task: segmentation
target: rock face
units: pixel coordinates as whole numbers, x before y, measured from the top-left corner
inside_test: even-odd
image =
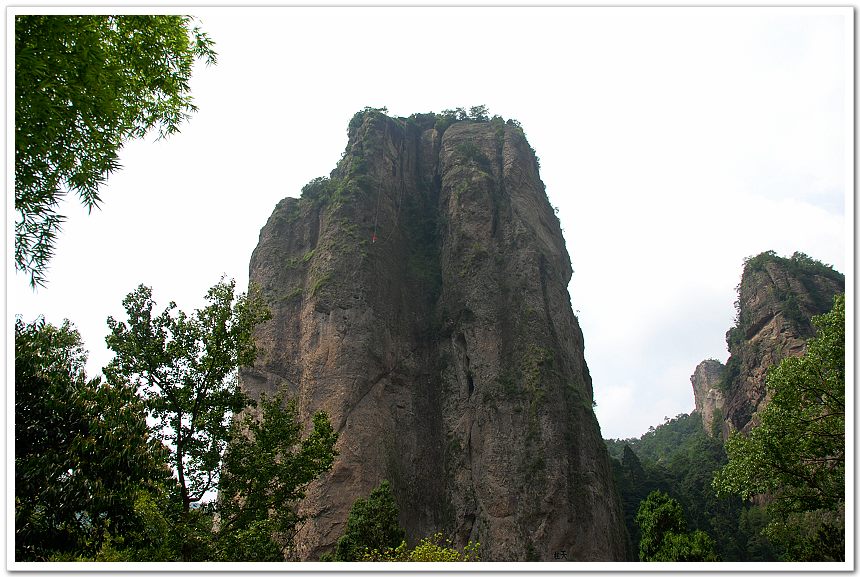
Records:
[[[725,368],[723,364],[713,359],[708,359],[698,365],[690,379],[693,388],[695,403],[695,410],[701,415],[704,431],[711,436],[719,435],[722,429],[724,396],[720,386]]]
[[[765,381],[768,368],[786,357],[800,355],[805,351],[805,342],[815,334],[810,318],[830,310],[834,294],[844,293],[844,275],[801,253],[796,253],[790,258],[782,258],[769,251],[748,260],[745,265],[739,289],[737,324],[726,335],[730,354],[720,388],[725,394],[722,435],[725,439],[732,430],[747,432],[758,422],[755,415],[767,402]]]
[[[608,458],[592,408],[592,383],[583,355],[583,337],[566,291],[572,270],[558,222],[539,178],[536,158],[517,124],[500,120],[455,122],[430,114],[395,119],[368,108],[350,121],[347,150],[329,179],[317,179],[305,187],[301,199],[286,198],[278,204],[262,231],[250,265],[250,280],[262,287],[274,317],[257,331],[258,361],[241,375],[242,386],[253,395],[285,387],[298,399],[302,417],[309,420],[314,411],[326,410],[340,435],[333,471],[312,485],[301,510],[313,517],[298,536],[298,559],[316,559],[341,536],[351,504],[388,478],[399,503],[401,523],[412,543],[441,529],[459,545],[479,540],[484,561],[551,560],[564,550],[567,560],[596,561],[625,560],[627,537]]]

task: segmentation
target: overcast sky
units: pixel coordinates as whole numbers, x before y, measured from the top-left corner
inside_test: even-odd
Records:
[[[852,277],[853,50],[852,9],[652,8],[340,8],[194,8],[220,54],[217,66],[196,68],[191,91],[200,111],[170,139],[129,142],[121,152],[122,167],[102,190],[103,208],[90,216],[74,199],[63,208],[68,217],[44,289],[32,292],[25,276],[7,269],[7,313],[31,322],[39,313],[55,324],[68,317],[79,329],[90,352],[89,375],[94,376],[108,362],[106,317],[123,317],[122,299],[140,283],[152,286],[160,309],[172,299],[187,312],[202,305],[205,291],[225,274],[247,288],[249,259],[261,228],[280,198],[299,195],[303,184],[332,171],[346,144],[348,119],[364,106],[383,107],[396,116],[483,104],[494,114],[519,120],[541,160],[541,174],[551,203],[557,207],[575,273],[568,289],[585,337],[585,355],[592,377],[603,437],[632,437],[694,406],[689,377],[700,360],[728,358],[724,336],[733,321],[733,304],[744,258],[771,249],[784,257],[801,250]],[[8,252],[12,247],[13,200],[7,193]]]

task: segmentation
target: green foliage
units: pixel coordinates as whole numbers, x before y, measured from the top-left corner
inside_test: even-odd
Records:
[[[331,273],[327,273],[317,278],[316,278],[309,291],[309,295],[312,297],[323,287],[331,280]]]
[[[369,106],[367,106],[360,111],[354,114],[348,124],[348,138],[352,139],[357,130],[368,116],[372,117],[387,114],[388,110],[387,107],[374,108]]]
[[[639,544],[640,530],[633,520],[640,504],[652,491],[658,490],[668,494],[678,501],[685,510],[689,530],[703,530],[714,538],[717,552],[722,559],[733,561],[752,560],[747,550],[747,535],[739,531],[738,524],[744,509],[739,498],[718,497],[711,486],[713,472],[725,464],[726,457],[720,441],[705,434],[700,415],[694,412],[690,415],[680,415],[651,430],[639,439],[615,440],[606,441],[612,460],[614,479],[620,494],[625,521],[634,546]]]
[[[388,481],[384,480],[380,485],[372,491],[367,499],[360,498],[355,501],[349,513],[344,534],[337,540],[332,561],[353,561],[362,560],[365,554],[373,551],[382,552],[398,548],[404,540],[405,533],[398,523],[398,515],[399,511]]]
[[[481,543],[474,543],[470,541],[464,547],[462,551],[457,550],[450,539],[446,538],[443,533],[437,533],[432,536],[424,538],[412,550],[408,549],[406,542],[402,541],[396,548],[390,548],[383,550],[373,550],[365,551],[360,561],[407,562],[475,562],[480,561],[479,551]]]
[[[775,519],[769,526],[772,536],[792,536],[797,543],[788,543],[783,557],[790,561],[807,550],[822,557],[833,558],[843,555],[844,542],[839,543],[834,535],[844,530],[842,517],[833,513],[844,507],[845,457],[845,378],[844,357],[845,304],[844,295],[836,295],[831,312],[812,318],[818,330],[816,336],[807,342],[807,351],[803,356],[786,358],[769,371],[766,383],[772,399],[760,414],[760,423],[746,436],[734,433],[725,444],[730,461],[714,478],[713,486],[720,494],[736,494],[746,499],[756,495],[768,495],[768,509]],[[824,543],[836,544],[834,549],[809,548],[810,539],[817,539]],[[813,538],[807,526],[817,519],[819,523]],[[779,523],[793,527],[797,530],[775,531]]]
[[[447,109],[438,114],[432,115],[436,118],[434,127],[439,133],[443,133],[450,125],[456,122],[468,121],[477,122],[489,122],[494,119],[502,119],[497,115],[490,119],[488,108],[484,105],[469,107],[468,113],[465,108],[460,107],[453,109]],[[519,127],[519,122],[510,119],[507,123]]]
[[[470,119],[477,122],[489,122],[489,116],[487,107],[484,105],[479,105],[477,106],[470,107],[468,117]]]
[[[717,384],[717,388],[725,394],[731,390],[732,384],[739,378],[742,362],[739,352],[740,342],[734,340],[742,336],[742,331],[737,328],[732,328],[727,334],[727,340],[729,343],[729,349],[731,353],[728,359],[723,372]]]
[[[610,440],[606,442],[612,456],[620,458],[623,447],[628,444],[641,459],[667,464],[677,453],[685,451],[685,444],[702,430],[702,423],[701,416],[697,413],[691,414],[680,414],[671,419],[666,418],[663,424],[657,427],[650,427],[648,432],[643,435],[638,439]]]
[[[833,269],[832,265],[825,264],[801,252],[794,252],[790,258],[785,258],[778,256],[774,251],[769,250],[753,257],[749,257],[744,260],[744,271],[758,272],[763,271],[766,263],[771,262],[779,264],[788,269],[788,271],[794,275],[804,274],[813,275],[818,275],[838,281],[844,281],[844,275]]]
[[[139,138],[156,128],[160,138],[175,133],[196,109],[189,94],[189,82],[194,61],[199,58],[214,64],[216,57],[211,40],[187,16],[101,15],[20,15],[15,17],[15,258],[15,268],[30,275],[31,286],[44,285],[46,267],[53,254],[56,238],[64,219],[57,211],[60,199],[71,190],[90,211],[101,203],[98,190],[109,174],[119,168],[118,151],[128,139]]]
[[[284,392],[270,399],[263,395],[256,411],[249,411],[235,423],[234,440],[224,456],[224,465],[219,486],[219,511],[221,527],[218,533],[224,537],[220,546],[230,561],[283,561],[285,551],[291,544],[297,527],[305,518],[296,513],[295,504],[304,497],[309,483],[331,468],[337,452],[334,447],[337,437],[325,412],[313,416],[313,429],[305,440],[301,439],[301,426],[295,401],[284,404]]]
[[[674,499],[659,491],[653,491],[640,505],[635,520],[641,531],[641,537],[639,545],[639,557],[641,561],[717,561],[713,540],[706,533],[697,530],[691,533],[686,533],[686,523],[681,505]]]
[[[680,533],[686,530],[686,524],[683,517],[683,510],[678,502],[659,491],[653,491],[640,505],[635,520],[641,531],[641,536],[639,544],[639,558],[643,561],[651,561],[662,546],[662,542],[666,533]]]
[[[661,547],[650,561],[679,562],[712,562],[720,560],[715,551],[715,544],[708,534],[700,530],[689,533],[683,533],[679,534],[670,532],[665,535]]]
[[[303,288],[300,286],[296,286],[284,295],[280,300],[283,301],[288,302],[299,299],[302,297],[303,292]]]
[[[844,507],[841,506],[834,510],[819,509],[808,511],[793,512],[783,516],[777,516],[760,532],[774,546],[783,560],[801,562],[837,562],[845,560],[845,546]]]
[[[317,177],[309,182],[302,188],[301,195],[301,199],[306,202],[310,202],[315,206],[321,206],[331,200],[335,190],[335,183],[327,177]]]
[[[135,515],[137,520],[134,527],[106,542],[96,556],[96,561],[172,561],[180,557],[178,536],[172,534],[177,526],[179,509],[165,490],[155,492],[139,492],[134,504]]]
[[[477,145],[471,141],[464,141],[459,143],[455,147],[455,152],[466,162],[474,162],[480,167],[486,170],[490,166],[490,161]]]
[[[738,529],[741,539],[746,543],[744,560],[753,562],[778,560],[778,556],[774,546],[766,536],[764,530],[770,522],[770,516],[763,507],[753,506],[742,510],[739,518]]]
[[[294,205],[292,217],[297,217],[302,207],[311,207],[316,210],[328,207],[334,207],[343,203],[346,199],[359,193],[366,187],[366,177],[356,172],[363,161],[353,163],[351,167],[354,172],[345,178],[318,177],[312,180],[303,187],[300,202]],[[306,253],[302,256],[304,264],[314,255]],[[298,264],[297,261],[291,264]]]
[[[447,114],[444,110],[442,114],[437,116],[434,126],[435,130],[440,134],[444,133],[447,128],[456,121],[456,116]]]
[[[423,131],[434,127],[437,120],[437,115],[431,112],[429,113],[414,113],[407,118],[407,123],[416,127],[420,130]]]
[[[150,438],[142,405],[131,388],[122,384],[109,386],[96,379],[87,381],[84,370],[86,355],[79,334],[67,320],[60,328],[46,323],[41,319],[27,325],[17,318],[15,327],[15,556],[18,561],[43,560],[53,555],[93,554],[108,535],[122,533],[135,528],[135,499],[145,498],[145,491],[154,490],[165,476],[160,466],[164,455],[161,445]]]
[[[236,298],[234,283],[222,281],[208,292],[209,305],[188,317],[172,304],[160,315],[154,317],[151,290],[142,286],[124,300],[129,324],[109,320],[112,333],[106,340],[117,356],[105,370],[109,382],[87,381],[83,369],[87,357],[77,332],[67,322],[59,329],[40,320],[29,325],[16,322],[16,559],[20,561],[281,561],[302,518],[295,509],[309,483],[333,465],[337,437],[324,413],[314,415],[312,431],[302,440],[295,403],[284,403],[283,393],[270,400],[263,395],[257,412],[237,388],[237,366],[252,362],[255,352],[250,331],[269,314],[255,289]],[[219,488],[219,504],[199,502],[204,492]],[[152,417],[154,431],[147,426],[146,415]],[[231,416],[247,408],[241,419]]]
[[[79,551],[55,554],[48,560],[55,561],[145,562],[194,561],[208,561],[215,560],[212,556],[212,516],[211,507],[193,509],[187,513],[182,512],[181,505],[175,495],[162,490],[139,493],[134,505],[134,524],[120,532],[108,533],[100,547],[93,555]]]
[[[108,318],[110,332],[105,342],[116,355],[104,370],[109,382],[115,386],[132,386],[144,397],[148,416],[154,420],[158,434],[170,447],[171,463],[178,480],[184,512],[217,485],[219,467],[224,450],[232,437],[231,418],[249,403],[238,386],[238,367],[252,364],[256,354],[251,332],[255,326],[271,316],[254,286],[247,294],[235,295],[235,281],[222,280],[207,292],[208,305],[189,316],[178,310],[173,302],[159,315],[152,314],[155,305],[150,288],[142,285],[123,300],[129,324]]]

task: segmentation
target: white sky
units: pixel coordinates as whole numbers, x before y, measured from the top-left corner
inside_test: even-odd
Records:
[[[250,255],[276,202],[333,169],[345,146],[348,119],[364,106],[387,107],[393,116],[485,104],[492,113],[519,120],[541,160],[541,173],[552,205],[557,206],[574,270],[569,292],[581,323],[603,437],[633,437],[694,406],[689,377],[700,360],[728,358],[723,336],[733,322],[733,304],[744,258],[771,248],[784,257],[799,249],[853,277],[853,38],[852,9],[650,8],[193,8],[220,53],[217,66],[196,69],[191,91],[200,111],[171,139],[130,142],[121,152],[122,165],[102,191],[103,209],[89,216],[76,200],[63,207],[68,217],[44,288],[34,293],[11,265],[13,200],[7,192],[7,335],[16,313],[29,322],[41,313],[54,324],[68,317],[79,329],[90,352],[89,375],[94,376],[111,359],[104,345],[107,315],[123,316],[121,300],[141,282],[153,287],[159,310],[171,300],[187,311],[202,305],[204,292],[225,274],[246,289]]]

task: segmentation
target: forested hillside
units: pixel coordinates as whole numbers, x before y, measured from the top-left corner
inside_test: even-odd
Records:
[[[641,561],[844,561],[845,485],[845,296],[837,292],[842,275],[798,252],[789,260],[767,252],[747,261],[739,292],[738,325],[726,333],[731,353],[726,374],[732,376],[732,366],[742,367],[728,392],[734,405],[720,436],[721,405],[712,411],[678,415],[637,438],[606,440],[627,528]],[[830,311],[813,316],[811,302],[824,309],[822,291],[827,291]],[[691,378],[699,407],[703,381],[695,375]],[[756,314],[764,319],[749,330],[744,328]],[[744,421],[730,419],[739,414],[747,415]],[[714,420],[703,424],[703,413]]]
[[[678,501],[682,506],[689,530],[702,530],[714,539],[720,561],[776,561],[777,555],[769,541],[758,534],[767,521],[767,515],[760,509],[745,503],[738,497],[718,498],[712,486],[713,474],[728,462],[721,440],[705,435],[700,414],[680,414],[638,438],[606,440],[606,444],[611,456],[615,480],[621,497],[626,524],[635,550],[639,548],[640,530],[634,520],[640,504],[653,491],[662,491]]]

